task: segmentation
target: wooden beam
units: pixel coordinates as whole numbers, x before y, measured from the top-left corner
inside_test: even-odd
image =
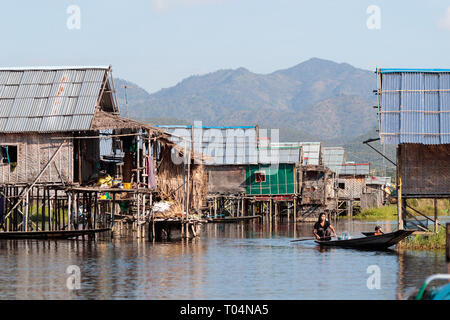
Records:
[[[446,252],[447,260],[450,260],[450,223],[447,223],[446,226]]]
[[[397,145],[397,164],[396,168],[397,174],[397,199],[398,221],[398,227],[399,231],[404,229],[403,220],[403,213],[402,209],[403,209],[402,188],[402,182],[401,171],[402,167],[401,154],[401,145]]]
[[[23,189],[23,190],[19,196],[18,199],[17,203],[11,208],[5,218],[6,219],[16,207],[20,204],[20,200],[24,198],[40,178],[53,161],[56,156],[59,152],[66,141],[64,140],[61,144],[41,171],[33,181],[31,185]]]
[[[439,229],[438,228],[438,211],[437,202],[437,198],[434,198],[434,231],[437,233]]]

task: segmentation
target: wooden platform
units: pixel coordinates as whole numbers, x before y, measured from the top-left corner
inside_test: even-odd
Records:
[[[104,228],[100,229],[73,230],[49,231],[32,231],[26,232],[22,231],[6,232],[0,232],[0,239],[68,239],[88,235],[92,235],[96,233],[106,232],[112,230],[109,228]]]

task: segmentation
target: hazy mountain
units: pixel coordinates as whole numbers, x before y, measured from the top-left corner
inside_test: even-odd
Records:
[[[327,139],[335,137],[349,137],[364,134],[376,124],[376,114],[372,107],[376,101],[372,91],[376,86],[376,77],[373,72],[355,68],[348,64],[314,58],[287,69],[276,71],[270,74],[256,74],[244,68],[221,70],[203,75],[197,75],[186,78],[173,87],[164,89],[150,95],[138,85],[118,79],[116,83],[121,106],[125,106],[125,92],[123,86],[128,85],[127,93],[130,117],[144,119],[161,118],[180,119],[187,121],[202,120],[205,125],[247,125],[258,124],[262,127],[277,127],[281,129],[281,136],[302,138],[307,137],[315,137],[319,139]]]
[[[376,76],[374,72],[356,68],[348,64],[313,58],[290,68],[267,74],[256,74],[244,68],[221,70],[203,75],[194,75],[183,80],[176,85],[151,94],[134,83],[119,79],[115,80],[122,115],[126,114],[125,85],[130,118],[145,120],[157,124],[187,124],[197,120],[202,120],[204,125],[258,125],[262,128],[279,128],[281,141],[322,141],[327,145],[338,145],[346,147],[349,161],[371,161],[375,167],[382,167],[383,159],[368,147],[362,144],[363,140],[377,136],[375,129],[377,122],[376,110],[372,107],[377,103],[373,91],[376,87]],[[387,152],[391,154],[393,149],[388,148]]]

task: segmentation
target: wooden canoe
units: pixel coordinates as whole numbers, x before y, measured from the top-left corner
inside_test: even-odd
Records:
[[[342,240],[320,241],[314,241],[322,246],[337,247],[353,248],[370,249],[385,249],[396,244],[414,232],[414,230],[397,230],[397,231],[376,236],[374,235],[370,235],[365,237]]]
[[[80,236],[91,235],[97,233],[105,232],[112,230],[109,228],[103,228],[99,229],[95,229],[73,230],[49,231],[32,231],[26,232],[22,231],[4,232],[0,232],[0,239],[66,239],[75,238]]]

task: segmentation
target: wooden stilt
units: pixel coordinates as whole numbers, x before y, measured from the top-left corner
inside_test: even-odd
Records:
[[[438,220],[438,213],[437,198],[434,198],[434,231],[437,232],[439,231]]]
[[[401,165],[401,145],[400,145],[398,146],[397,147],[397,165],[396,169],[397,173],[397,199],[398,221],[398,227],[399,231],[404,229],[403,220],[403,207],[402,190],[402,186]]]
[[[294,223],[297,222],[297,196],[294,196],[293,216],[294,222]]]

